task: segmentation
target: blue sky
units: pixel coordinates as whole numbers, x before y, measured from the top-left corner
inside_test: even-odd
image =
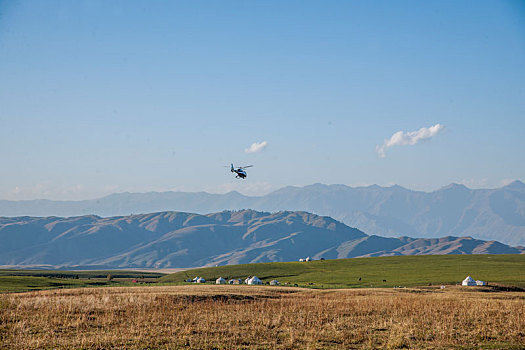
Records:
[[[0,1],[0,154],[2,174],[0,199],[85,199],[123,191],[137,192],[175,190],[221,192],[236,190],[248,194],[262,194],[282,186],[318,183],[357,185],[380,184],[430,191],[456,181],[473,188],[498,187],[512,179],[525,180],[525,10],[523,1],[373,1],[188,1]],[[254,165],[245,181],[236,180],[224,165]],[[424,139],[409,133],[438,124],[443,127]],[[246,153],[251,144],[266,141],[266,147],[255,153]],[[382,157],[377,148],[391,140]],[[399,130],[404,141],[390,139]]]

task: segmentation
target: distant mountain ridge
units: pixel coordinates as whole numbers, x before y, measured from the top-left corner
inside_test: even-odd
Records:
[[[486,240],[495,240],[512,245],[525,245],[525,184],[520,181],[516,181],[499,189],[470,189],[462,185],[452,184],[432,192],[412,191],[399,186],[381,187],[376,185],[355,188],[343,185],[328,185],[316,184],[303,187],[285,187],[264,196],[256,197],[243,195],[237,192],[221,194],[173,192],[129,193],[113,194],[96,200],[74,201],[55,201],[43,200],[21,201],[0,201],[0,216],[19,216],[23,215],[42,216],[67,216],[93,214],[103,216],[128,215],[134,213],[142,213],[166,211],[178,211],[204,213],[250,208],[256,210],[274,212],[283,210],[302,211],[328,216],[371,234],[392,237],[406,236],[417,237],[469,236]]]
[[[525,254],[524,247],[513,247],[494,241],[488,242],[466,237],[446,237],[437,239],[391,238],[376,236],[369,236],[357,229],[349,227],[331,218],[300,211],[270,213],[251,210],[226,211],[204,215],[180,212],[166,212],[105,218],[91,215],[65,218],[53,217],[28,217],[0,218],[0,266],[45,266],[65,268],[125,268],[152,267],[159,268],[212,266],[216,265],[284,261],[292,261],[309,256],[315,259],[328,259],[377,256],[432,254]]]

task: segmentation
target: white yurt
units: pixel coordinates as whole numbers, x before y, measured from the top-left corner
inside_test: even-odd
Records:
[[[480,280],[476,280],[476,285],[479,286],[486,286],[487,284],[487,282]]]
[[[273,281],[270,281],[270,285],[275,286],[280,285],[279,281],[275,280],[271,280]]]
[[[304,262],[304,260],[305,259],[301,258],[300,257],[299,262]]]
[[[221,277],[220,277],[216,280],[216,284],[225,284],[227,283],[225,279]]]
[[[252,285],[259,285],[264,283],[256,276],[254,276],[248,280],[247,284]]]
[[[477,285],[475,280],[472,277],[468,276],[462,281],[462,286],[475,286]]]
[[[205,283],[206,281],[204,278],[200,277],[194,282],[197,283]]]
[[[308,257],[304,260],[307,262],[311,261],[314,260],[309,257]]]
[[[195,283],[197,282],[197,281],[200,277],[196,276],[198,277],[193,277],[195,278],[191,281]]]
[[[250,281],[251,277],[247,277],[244,281],[245,284],[249,284],[249,279]]]

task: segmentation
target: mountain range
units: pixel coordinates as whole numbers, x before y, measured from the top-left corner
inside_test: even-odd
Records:
[[[204,215],[180,212],[165,212],[104,218],[92,215],[65,218],[55,217],[0,217],[0,265],[23,267],[33,266],[59,268],[175,268],[247,263],[285,261],[295,261],[301,258],[328,259],[377,256],[435,254],[525,254],[525,247],[513,247],[494,241],[483,241],[468,237],[447,237],[436,239],[419,239],[406,237],[392,238],[366,234],[331,218],[300,211],[285,211],[272,213],[249,210],[226,211]]]
[[[303,187],[285,187],[264,196],[245,196],[235,191],[224,194],[213,194],[202,192],[174,192],[120,193],[93,200],[73,201],[58,201],[42,200],[14,201],[0,200],[0,216],[19,216],[23,215],[40,216],[68,216],[92,214],[106,217],[136,213],[147,213],[165,211],[176,211],[193,212],[201,214],[226,210],[238,210],[246,208],[263,211],[274,212],[285,210],[302,211],[328,216],[368,233],[388,237],[406,236],[423,238],[451,236],[469,236],[484,240],[495,240],[511,245],[525,245],[525,184],[520,181],[516,181],[497,189],[470,189],[460,184],[452,184],[432,192],[413,191],[399,186],[383,187],[375,185],[364,187],[351,187],[343,185],[330,185],[316,184]]]

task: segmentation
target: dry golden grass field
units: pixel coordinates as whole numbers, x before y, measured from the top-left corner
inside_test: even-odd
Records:
[[[231,286],[193,285],[186,286],[88,288],[0,294],[0,343],[2,349],[105,349],[109,348],[146,349],[168,349],[179,348],[202,349],[293,349],[443,348],[482,348],[525,349],[525,292],[494,292],[486,289],[449,286],[445,288],[316,290],[262,286]]]

